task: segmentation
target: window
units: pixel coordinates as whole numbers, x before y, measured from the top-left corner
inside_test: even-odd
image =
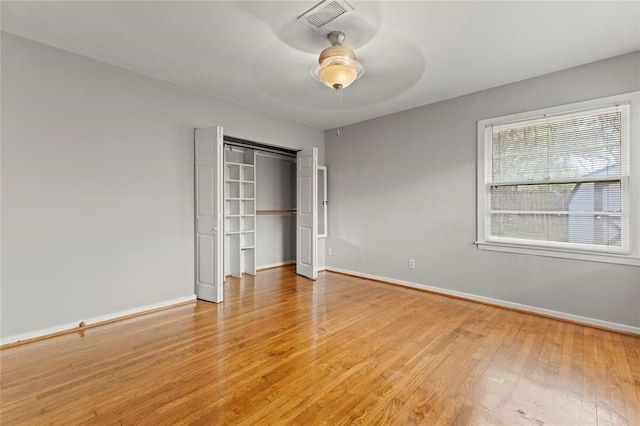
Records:
[[[640,190],[640,139],[638,111],[640,107],[640,92],[520,114],[478,121],[478,248],[486,249],[639,265]]]

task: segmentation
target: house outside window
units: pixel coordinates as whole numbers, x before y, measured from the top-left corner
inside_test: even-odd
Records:
[[[478,247],[482,249],[628,264],[640,265],[640,130],[640,91],[628,94],[478,121]]]

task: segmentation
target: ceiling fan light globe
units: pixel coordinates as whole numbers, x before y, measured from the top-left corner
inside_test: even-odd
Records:
[[[337,86],[344,88],[348,87],[357,78],[357,71],[352,67],[338,63],[334,63],[325,67],[321,67],[319,77],[320,80],[326,85],[333,88]]]
[[[334,56],[330,57],[326,57],[314,68],[313,73],[314,77],[330,88],[339,89],[346,88],[362,75],[363,71],[363,67],[357,62],[354,57],[348,56]]]

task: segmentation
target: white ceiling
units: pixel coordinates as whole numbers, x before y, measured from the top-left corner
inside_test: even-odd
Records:
[[[2,1],[2,30],[206,93],[277,116],[323,129],[341,126],[598,60],[640,50],[640,2],[550,1],[471,2],[391,1],[350,1],[356,11],[339,26],[348,35],[344,44],[354,49],[366,69],[363,77],[343,91],[343,103],[339,107],[335,92],[313,79],[310,73],[320,51],[329,45],[325,39],[296,21],[297,17],[319,1],[69,1]]]

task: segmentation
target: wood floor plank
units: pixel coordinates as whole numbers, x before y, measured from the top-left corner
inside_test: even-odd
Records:
[[[616,333],[325,271],[315,282],[296,275],[293,266],[264,270],[255,277],[227,279],[224,304],[198,302],[0,351],[0,424],[225,424],[242,425],[265,424],[383,424],[478,424],[528,424],[640,425],[640,337]]]

